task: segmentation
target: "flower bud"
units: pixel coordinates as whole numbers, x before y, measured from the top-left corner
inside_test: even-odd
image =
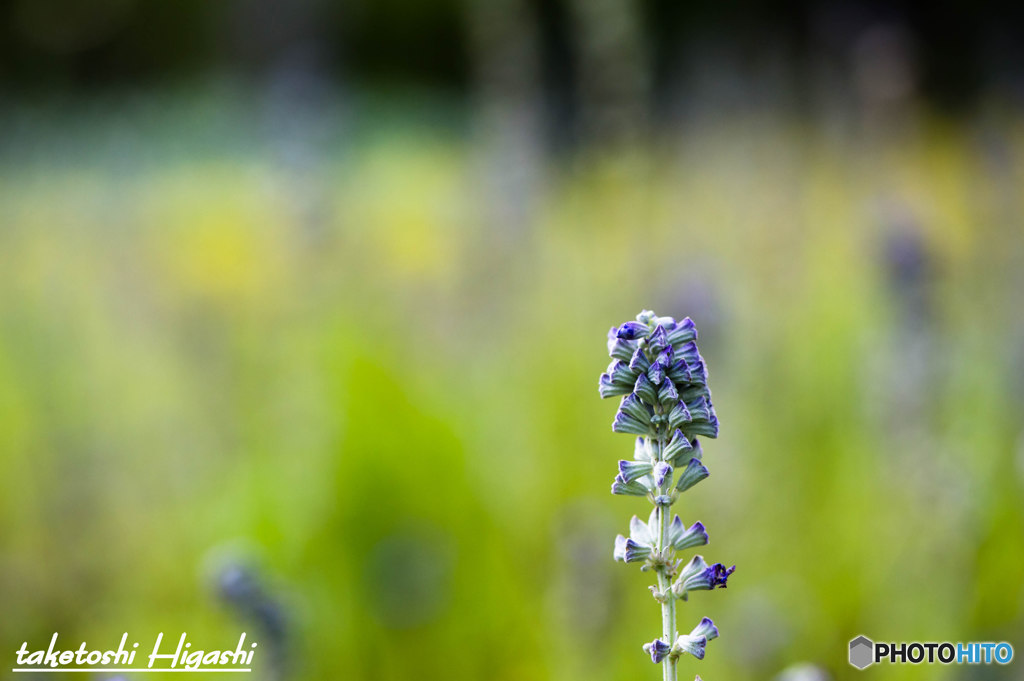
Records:
[[[651,473],[654,467],[651,462],[643,461],[634,461],[620,460],[618,464],[619,470],[619,476],[626,482],[632,482],[642,477]]]
[[[704,659],[707,640],[706,636],[680,635],[671,650],[672,654],[678,655],[683,653],[687,653],[699,660]]]
[[[605,372],[613,383],[625,386],[632,388],[637,378],[637,372],[631,369],[624,361],[614,360],[609,365]]]
[[[650,409],[634,394],[630,394],[622,399],[619,406],[619,413],[625,414],[634,418],[644,424],[650,425],[652,413]]]
[[[659,354],[667,348],[671,348],[668,340],[668,336],[663,326],[658,325],[648,338],[648,343],[653,354]]]
[[[691,458],[684,470],[680,474],[675,487],[678,492],[684,492],[709,476],[709,471],[697,458]]]
[[[655,464],[653,468],[653,478],[655,487],[661,489],[666,483],[671,484],[671,480],[673,469],[671,465],[662,461]]]
[[[694,362],[687,363],[687,371],[689,374],[689,383],[703,385],[707,385],[707,372],[705,364],[702,360]]]
[[[667,375],[674,383],[681,384],[687,384],[691,383],[692,376],[690,370],[685,361],[678,359],[667,370]]]
[[[666,346],[665,348],[656,353],[656,361],[660,363],[666,369],[666,373],[675,363],[674,352],[672,346]]]
[[[710,618],[704,617],[701,621],[690,633],[691,636],[705,636],[709,642],[719,636],[719,631],[718,629]]]
[[[700,521],[696,522],[687,530],[677,515],[670,526],[669,535],[669,542],[676,551],[682,551],[694,547],[708,544],[708,536],[704,527]]]
[[[643,650],[650,655],[653,662],[660,663],[671,651],[671,646],[659,639],[655,639],[654,641],[644,644]]]
[[[625,563],[640,562],[647,560],[652,551],[651,547],[639,543],[620,534],[616,537],[613,554],[614,559]]]
[[[685,455],[692,455],[693,447],[690,442],[681,431],[677,429],[668,443],[662,450],[663,459],[675,465],[678,459]]]
[[[670,343],[676,347],[697,339],[698,335],[694,322],[689,317],[685,317],[682,321],[676,322],[673,328],[669,330],[668,337]]]
[[[648,325],[638,322],[630,321],[625,323],[616,330],[616,334],[617,338],[627,340],[633,340],[638,338],[645,337],[649,331]]]
[[[712,414],[711,420],[707,421],[694,421],[683,426],[682,429],[690,438],[700,435],[716,439],[719,431],[719,423],[716,415]]]
[[[703,395],[685,404],[691,416],[691,422],[680,426],[684,433],[691,439],[697,435],[704,435],[713,438],[717,437],[719,427],[714,408],[709,399]]]
[[[612,425],[613,432],[628,433],[645,436],[652,434],[652,429],[650,423],[643,423],[628,415],[624,414],[621,411],[617,413]]]
[[[683,426],[691,421],[691,416],[685,403],[679,400],[670,412],[668,416],[668,426],[670,430],[682,429],[685,434],[687,431]]]
[[[632,391],[645,402],[652,405],[658,402],[659,393],[655,387],[650,381],[645,374],[641,373],[638,377]]]
[[[650,367],[650,362],[647,358],[646,354],[642,348],[637,348],[628,361],[630,370],[639,373],[646,373]]]
[[[651,365],[647,372],[648,378],[656,385],[660,385],[666,376],[666,367],[656,360]]]
[[[609,354],[612,358],[626,362],[629,362],[638,346],[636,341],[622,339],[617,336],[617,329],[613,326],[608,335],[607,345]]]
[[[599,381],[599,392],[601,397],[604,398],[628,394],[632,391],[632,387],[613,382],[610,375],[606,373],[601,375]]]
[[[663,382],[657,392],[657,402],[664,408],[669,408],[679,401],[679,394],[673,382],[670,380]],[[653,385],[648,380],[647,385],[651,385],[653,390]],[[641,379],[645,378],[642,374],[640,379],[638,379],[638,384]]]
[[[703,394],[700,397],[687,403],[686,406],[693,420],[703,420],[707,421],[711,419],[712,414],[710,402]]]
[[[674,345],[676,357],[683,359],[690,366],[703,361],[696,344],[693,340],[692,341],[675,346]]]
[[[651,491],[648,482],[651,478],[647,477],[632,481],[626,480],[620,473],[614,480],[611,489],[612,494],[627,496],[645,496]]]

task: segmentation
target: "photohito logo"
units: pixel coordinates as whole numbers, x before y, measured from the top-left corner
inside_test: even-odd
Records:
[[[906,664],[938,663],[945,664],[1008,664],[1012,661],[1014,653],[1012,645],[1006,642],[924,642],[876,643],[861,634],[849,642],[849,664],[861,670],[875,663]]]

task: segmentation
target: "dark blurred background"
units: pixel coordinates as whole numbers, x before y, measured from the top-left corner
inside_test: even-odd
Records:
[[[931,104],[962,113],[993,89],[1015,98],[1022,96],[1021,58],[1024,12],[1018,3],[906,2],[692,2],[601,0],[594,2],[518,0],[350,1],[304,0],[288,3],[254,1],[146,3],[135,0],[100,0],[87,4],[66,0],[4,0],[0,5],[0,79],[7,95],[60,91],[93,92],[99,89],[153,86],[216,74],[255,79],[292,62],[314,67],[334,84],[347,83],[355,87],[413,87],[466,97],[478,87],[495,86],[488,62],[502,62],[504,72],[530,73],[549,107],[572,120],[582,114],[567,93],[586,84],[594,52],[618,50],[624,61],[633,61],[644,87],[640,99],[661,123],[672,124],[672,96],[693,71],[717,57],[741,73],[757,70],[768,58],[787,74],[797,104],[813,95],[814,73],[834,68],[842,81],[869,68],[871,59],[904,59],[913,85]],[[605,82],[608,90],[640,89],[640,83]]]
[[[647,503],[608,494],[616,460],[631,455],[631,439],[609,431],[616,406],[597,397],[607,329],[644,309],[696,319],[723,432],[704,448],[712,476],[685,496],[679,514],[709,527],[707,558],[739,565],[727,591],[696,595],[681,609],[681,625],[711,615],[723,631],[703,662],[684,660],[680,678],[810,680],[859,678],[846,661],[848,641],[860,633],[877,640],[1008,640],[1024,653],[1024,199],[1024,12],[1019,4],[729,3],[616,0],[248,1],[2,0],[0,33],[0,650],[64,639],[97,647],[185,632],[207,648],[233,646],[243,628],[260,642],[256,674],[266,679],[653,679],[661,675],[639,648],[660,630],[646,575],[612,562],[612,540]],[[868,673],[884,679],[1021,679],[1018,663],[1007,667],[876,667]]]

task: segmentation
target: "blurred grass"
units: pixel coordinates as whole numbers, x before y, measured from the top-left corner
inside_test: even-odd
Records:
[[[411,125],[400,116],[301,148],[309,161],[285,162],[238,98],[212,100],[98,104],[85,124],[72,111],[7,113],[11,138],[0,156],[0,316],[0,648],[47,641],[52,632],[94,645],[184,631],[210,648],[234,643],[241,625],[213,598],[202,569],[212,550],[252,555],[292,609],[301,678],[618,679],[657,674],[638,649],[659,627],[644,576],[611,562],[611,540],[646,503],[607,495],[616,460],[631,453],[630,439],[609,432],[615,405],[597,398],[606,329],[645,308],[697,320],[723,430],[706,448],[713,476],[683,500],[684,521],[704,520],[713,540],[704,555],[740,566],[728,591],[694,598],[682,608],[682,624],[711,615],[724,632],[704,662],[681,665],[707,679],[767,679],[789,664],[810,660],[840,679],[855,677],[845,661],[847,640],[1021,640],[1024,570],[1021,308],[1021,121],[997,126],[997,159],[970,125],[922,119],[919,134],[878,148],[774,116],[724,117],[668,137],[657,152],[591,153],[548,166],[549,181],[526,225],[496,227],[472,146],[455,126]],[[886,239],[903,228],[891,206],[910,216],[929,269],[919,278],[926,305],[890,282]],[[884,678],[1011,678],[1009,669],[878,668]]]

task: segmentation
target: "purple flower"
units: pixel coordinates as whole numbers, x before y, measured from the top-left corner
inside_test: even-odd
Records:
[[[619,476],[626,482],[632,482],[642,477],[651,473],[654,467],[652,463],[647,461],[635,461],[619,460]]]
[[[614,382],[609,374],[605,373],[600,376],[599,383],[599,392],[602,398],[606,398],[621,395],[629,394],[633,390],[630,386],[617,383]]]
[[[638,347],[638,342],[636,341],[622,339],[617,336],[617,330],[614,326],[609,332],[607,345],[609,354],[612,358],[627,362],[629,362]]]
[[[684,492],[709,476],[709,471],[697,458],[691,458],[686,467],[680,474],[675,488],[680,492]]]
[[[651,527],[634,515],[630,523],[630,534],[628,538],[622,535],[616,537],[613,555],[615,559],[628,563],[645,561],[650,557],[655,547],[655,539]],[[653,512],[651,518],[652,523],[657,519]]]
[[[672,651],[677,654],[687,653],[699,660],[704,659],[707,640],[706,636],[680,635],[677,639]]]
[[[681,429],[686,433],[684,426],[692,420],[691,415],[685,403],[681,399],[673,407],[668,416],[668,425],[671,430]]]
[[[618,384],[631,388],[635,383],[638,373],[630,368],[625,362],[618,360],[613,360],[606,370],[606,375],[610,378],[612,382]]]
[[[671,465],[662,461],[654,465],[653,474],[654,486],[661,489],[665,483],[666,479],[670,482],[673,469]]]
[[[632,371],[640,373],[647,372],[650,367],[650,362],[642,348],[637,348],[629,360],[629,367]]]
[[[671,646],[660,639],[656,639],[651,642],[643,645],[643,650],[650,655],[653,662],[656,663],[660,663],[671,651]]]
[[[678,578],[672,587],[673,593],[679,598],[686,600],[689,592],[701,590],[711,590],[718,587],[726,588],[728,578],[735,570],[735,565],[727,569],[721,562],[708,566],[701,555],[697,555],[682,570]]]
[[[719,631],[718,629],[710,618],[704,617],[701,621],[690,633],[691,636],[705,636],[709,642],[719,636]]]
[[[693,420],[700,420],[709,421],[713,414],[710,402],[703,394],[698,399],[688,402],[686,406]]]
[[[688,317],[675,323],[673,327],[669,329],[668,338],[671,344],[676,347],[697,339],[698,335],[694,322]]]
[[[650,491],[649,485],[645,484],[645,480],[649,480],[650,477],[632,481],[626,479],[623,475],[619,474],[614,479],[611,489],[612,494],[627,496],[646,496]]]
[[[658,361],[654,361],[651,365],[647,372],[649,379],[656,385],[660,385],[665,378],[666,371],[666,367]]]
[[[713,438],[717,437],[719,428],[717,416],[713,406],[705,394],[685,404],[690,417],[687,422],[679,425],[680,429],[691,439],[698,435],[702,435]]]
[[[641,373],[636,380],[633,391],[637,396],[647,403],[653,405],[658,401],[658,391],[645,374]]]
[[[651,547],[639,543],[620,534],[616,537],[613,554],[615,560],[628,563],[645,561],[651,555]]]
[[[716,415],[712,411],[711,419],[707,421],[694,421],[684,426],[683,429],[690,437],[703,436],[711,438],[717,438],[719,430],[719,423]]]
[[[687,384],[692,382],[692,375],[690,369],[684,360],[678,359],[667,369],[667,374],[671,381],[677,384]]]
[[[708,536],[706,530],[701,522],[696,522],[687,530],[677,515],[670,526],[669,539],[672,546],[676,551],[681,551],[698,546],[706,545],[708,542]]]
[[[687,364],[687,370],[690,376],[688,382],[702,385],[706,385],[707,381],[707,373],[705,364],[702,360],[697,362]]]
[[[616,335],[618,339],[631,340],[647,336],[649,329],[645,324],[638,322],[630,321],[617,328]]]
[[[665,460],[673,463],[682,456],[688,454],[692,456],[693,446],[681,431],[677,429],[673,434],[670,440],[663,448],[662,453]]]
[[[647,522],[632,517],[629,534],[616,536],[613,554],[617,561],[643,563],[643,569],[658,572],[659,586],[650,588],[661,605],[667,628],[675,629],[671,600],[687,600],[689,592],[724,587],[736,566],[727,568],[719,562],[709,566],[699,554],[680,570],[675,553],[708,544],[708,534],[701,522],[694,522],[688,529],[677,516],[666,524],[666,515],[680,494],[710,475],[702,460],[702,449],[697,436],[717,437],[719,426],[707,382],[707,370],[696,343],[697,330],[689,317],[678,322],[645,309],[635,319],[613,328],[608,333],[608,351],[613,361],[598,382],[601,397],[622,396],[612,427],[614,431],[637,434],[633,461],[620,460],[618,473],[611,487],[614,494],[647,497],[655,506]],[[673,660],[685,653],[703,660],[708,642],[718,636],[718,628],[706,617],[690,633],[676,636],[674,641],[655,640],[643,646],[654,662]],[[670,588],[663,587],[672,576],[676,577]]]
[[[676,356],[684,360],[688,365],[692,365],[703,362],[703,359],[695,342],[691,341],[689,342],[675,347]]]
[[[658,325],[648,338],[648,344],[654,354],[660,353],[667,348],[671,349],[666,331],[663,326]]]
[[[617,413],[612,425],[613,432],[629,433],[639,435],[647,435],[651,434],[651,427],[650,422],[644,423],[631,416],[620,411]]]
[[[619,413],[628,415],[646,425],[650,425],[652,413],[650,408],[641,401],[638,396],[634,394],[630,394],[622,399],[619,406]]]
[[[719,631],[710,618],[706,617],[688,634],[678,636],[671,653],[678,655],[684,653],[688,653],[699,659],[704,659],[707,643],[711,640],[718,637]]]

